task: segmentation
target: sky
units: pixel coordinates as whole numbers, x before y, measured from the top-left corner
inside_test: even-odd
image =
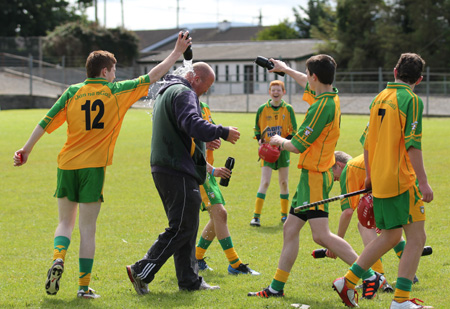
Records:
[[[280,1],[272,0],[122,0],[124,9],[124,27],[130,30],[149,30],[177,28],[177,7],[178,9],[178,25],[181,27],[191,24],[206,23],[212,23],[214,27],[219,22],[225,20],[234,23],[242,23],[250,25],[258,25],[259,21],[258,15],[262,14],[262,26],[275,25],[287,18],[290,22],[294,22],[294,16],[292,8],[301,6],[306,7],[308,0],[284,0]],[[105,25],[105,15],[106,17],[106,28],[114,28],[122,25],[121,0],[97,0],[98,6],[97,14],[100,25]],[[92,7],[86,11],[89,20],[95,20],[95,9]],[[76,0],[70,0],[73,4]],[[106,4],[106,15],[105,12],[105,2]]]

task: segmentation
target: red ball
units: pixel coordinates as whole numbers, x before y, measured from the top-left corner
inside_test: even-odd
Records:
[[[361,223],[361,225],[367,228],[371,229],[376,228],[374,215],[373,206],[373,198],[371,194],[366,194],[360,199],[357,210],[359,222]]]
[[[259,148],[258,153],[260,158],[265,161],[271,163],[273,163],[277,161],[280,155],[280,150],[278,146],[272,145],[265,143],[267,144],[262,144]]]

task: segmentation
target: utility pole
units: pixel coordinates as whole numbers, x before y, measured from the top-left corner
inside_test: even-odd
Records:
[[[124,11],[123,0],[121,0],[121,11],[122,15],[121,13],[122,17],[121,15],[122,19],[122,28],[126,28],[124,26]]]
[[[95,14],[95,22],[98,26],[98,11],[97,0],[94,0]]]
[[[106,29],[106,0],[104,0],[104,26]]]
[[[176,15],[176,27],[178,30],[179,26],[179,8],[180,10],[179,5],[179,0],[177,0]]]

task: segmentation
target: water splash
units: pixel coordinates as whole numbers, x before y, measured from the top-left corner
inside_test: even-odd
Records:
[[[152,118],[153,107],[157,94],[159,90],[164,84],[168,83],[168,81],[162,80],[151,85],[148,92],[147,96],[141,101],[141,106],[145,108],[148,115]],[[192,72],[194,75],[194,72],[192,60],[183,60],[183,66],[181,66],[171,73],[173,75],[185,77],[187,73]]]
[[[184,60],[183,62],[183,66],[181,66],[175,70],[172,74],[174,75],[183,77],[187,75],[186,74],[190,72],[194,73],[192,60]]]

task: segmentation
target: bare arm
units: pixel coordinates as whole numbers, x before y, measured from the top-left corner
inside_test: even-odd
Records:
[[[344,238],[345,235],[352,218],[353,212],[354,212],[353,209],[349,208],[343,211],[340,218],[337,235],[342,238]]]
[[[305,88],[307,83],[307,78],[306,74],[295,70],[287,66],[285,62],[271,58],[272,59],[268,59],[274,64],[274,68],[268,72],[283,72],[287,74],[293,78],[301,87]]]
[[[167,73],[170,69],[181,56],[187,48],[191,43],[192,38],[185,39],[189,31],[186,31],[183,37],[183,32],[179,31],[178,38],[174,49],[169,56],[151,70],[148,74],[150,78],[150,82],[152,83],[156,82]]]
[[[422,150],[412,147],[408,148],[408,154],[412,165],[416,174],[419,184],[419,188],[423,196],[422,199],[425,202],[431,202],[433,199],[433,193],[432,189],[428,183],[423,161]]]
[[[216,177],[226,178],[230,178],[231,177],[232,171],[225,167],[216,168],[211,165],[211,164],[207,162],[207,172],[213,176]]]
[[[371,179],[369,163],[369,154],[367,150],[364,150],[364,160],[366,173],[365,188],[367,189],[371,189]]]
[[[20,149],[15,152],[14,159],[14,166],[20,166],[26,163],[30,153],[35,145],[43,135],[46,131],[38,124],[33,131],[30,137],[24,146]]]
[[[270,142],[271,145],[276,145],[281,147],[281,150],[286,150],[294,153],[299,154],[300,152],[291,142],[290,140],[283,138],[282,137],[278,135],[275,135],[271,137]]]

